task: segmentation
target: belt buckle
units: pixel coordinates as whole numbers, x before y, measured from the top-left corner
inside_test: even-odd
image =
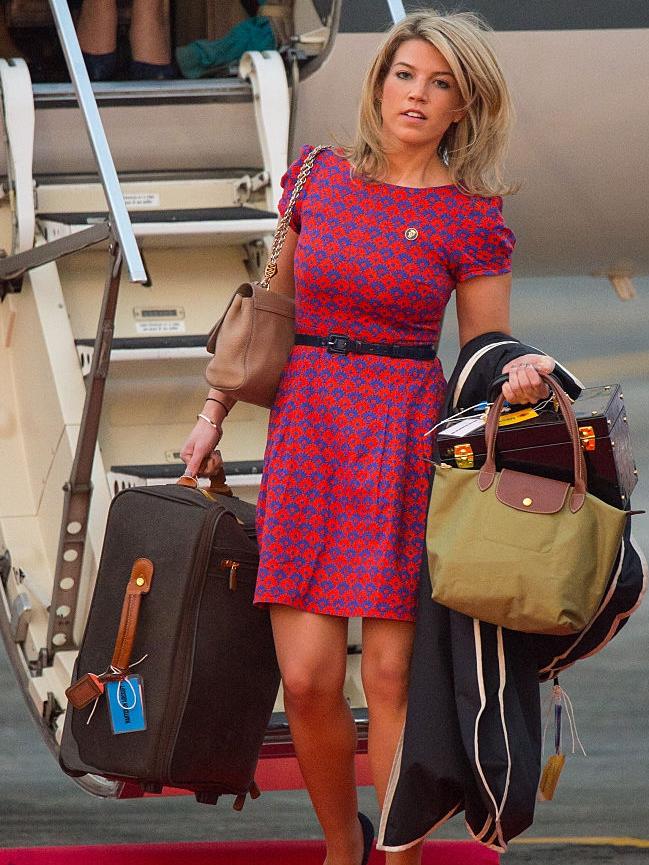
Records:
[[[326,348],[329,353],[334,353],[347,354],[350,350],[350,344],[351,340],[349,336],[333,333],[332,333],[327,336]]]

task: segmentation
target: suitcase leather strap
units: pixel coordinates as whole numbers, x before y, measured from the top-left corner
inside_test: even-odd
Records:
[[[154,568],[153,563],[148,559],[143,557],[135,560],[125,592],[117,638],[115,644],[111,665],[103,674],[87,673],[68,687],[65,692],[67,699],[76,709],[82,709],[91,702],[99,698],[104,690],[104,683],[112,679],[120,679],[129,669],[131,654],[136,634],[141,598],[150,589]]]
[[[116,640],[111,666],[117,669],[125,671],[129,668],[131,654],[136,634],[141,600],[142,595],[149,592],[154,569],[153,563],[148,558],[138,558],[134,563],[129,581],[126,587],[118,633]]]

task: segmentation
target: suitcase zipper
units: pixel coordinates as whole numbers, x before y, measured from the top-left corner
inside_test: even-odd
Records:
[[[219,565],[223,568],[229,568],[229,577],[228,586],[231,591],[236,591],[237,587],[237,572],[240,562],[228,559],[223,559]]]
[[[228,584],[230,591],[236,591],[238,586],[238,572],[240,567],[247,568],[245,567],[256,569],[258,568],[258,561],[254,562],[250,561],[227,559],[222,559],[219,564],[220,568],[229,571]]]
[[[187,591],[188,602],[183,613],[180,630],[180,639],[176,657],[185,657],[185,663],[176,672],[175,682],[171,682],[171,693],[179,696],[174,705],[169,708],[167,729],[161,732],[160,767],[159,777],[166,783],[173,785],[170,773],[174,747],[176,742],[191,682],[190,672],[193,664],[198,616],[196,615],[195,602],[199,603],[207,576],[207,570],[215,533],[221,518],[227,513],[233,515],[220,505],[211,510],[206,518],[200,545],[195,558],[196,565],[193,569],[193,580]]]

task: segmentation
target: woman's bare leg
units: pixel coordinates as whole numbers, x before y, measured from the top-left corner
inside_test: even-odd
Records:
[[[298,760],[315,811],[324,833],[327,847],[326,865],[354,865],[361,862],[363,847],[362,830],[357,815],[358,808],[354,761],[356,745],[356,731],[349,706],[343,695],[347,655],[347,618],[313,614],[282,605],[271,605],[271,618],[275,642],[283,683],[285,707]]]
[[[135,61],[159,65],[169,64],[171,60],[169,25],[166,15],[167,6],[164,0],[134,0],[132,9],[130,35],[132,57]]]
[[[394,757],[405,719],[406,712],[409,670],[414,636],[414,623],[367,618],[363,622],[363,645],[361,666],[363,686],[368,704],[369,722],[368,754],[379,805],[382,810]],[[420,865],[423,841],[405,851],[397,853],[386,853],[386,865]]]
[[[84,0],[77,24],[77,32],[79,43],[83,52],[95,55],[108,54],[116,50],[117,25],[117,0]]]

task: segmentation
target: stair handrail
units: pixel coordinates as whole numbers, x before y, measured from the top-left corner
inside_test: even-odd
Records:
[[[111,227],[117,239],[132,282],[148,283],[148,276],[135,237],[121,189],[116,171],[81,50],[67,0],[49,0],[59,39],[88,134],[109,209]]]

